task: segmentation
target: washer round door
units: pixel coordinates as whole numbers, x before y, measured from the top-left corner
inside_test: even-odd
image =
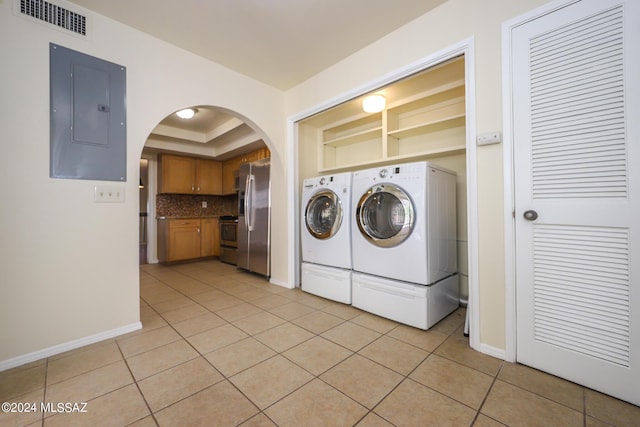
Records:
[[[415,209],[412,200],[404,190],[394,184],[384,183],[375,185],[367,190],[360,199],[356,211],[356,219],[358,227],[363,236],[374,245],[381,247],[392,247],[401,243],[409,237],[414,227]]]
[[[305,211],[305,223],[308,231],[314,237],[322,240],[330,238],[336,234],[340,228],[343,216],[343,211],[340,199],[333,191],[327,190],[321,190],[312,196],[308,202]]]

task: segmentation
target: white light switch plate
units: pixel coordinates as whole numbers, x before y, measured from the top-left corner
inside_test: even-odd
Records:
[[[478,146],[487,145],[498,143],[500,143],[502,140],[501,136],[501,132],[497,131],[493,132],[489,132],[477,135],[477,144]]]
[[[124,187],[110,186],[96,185],[94,188],[94,202],[99,203],[124,203],[125,199],[125,191]]]

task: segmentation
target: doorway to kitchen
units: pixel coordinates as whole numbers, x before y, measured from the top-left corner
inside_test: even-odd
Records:
[[[271,154],[262,132],[247,119],[233,111],[209,105],[197,105],[166,115],[150,133],[145,143],[141,156],[140,179],[140,247],[142,253],[146,247],[146,261],[151,264],[166,261],[179,261],[220,256],[220,237],[219,218],[224,217],[238,217],[238,172],[242,165],[269,158]],[[168,224],[171,218],[188,218],[193,220],[193,230],[182,230],[173,255],[169,254],[170,237],[168,233],[163,238],[159,225]],[[192,113],[190,117],[180,117],[177,113],[186,110]],[[145,257],[141,252],[141,264]]]

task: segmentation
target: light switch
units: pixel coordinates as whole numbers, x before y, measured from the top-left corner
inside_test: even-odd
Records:
[[[94,188],[94,202],[99,203],[124,203],[125,199],[125,191],[124,187],[112,186],[96,185]]]
[[[501,132],[497,131],[493,132],[490,132],[477,135],[477,146],[488,145],[502,142],[501,136]]]

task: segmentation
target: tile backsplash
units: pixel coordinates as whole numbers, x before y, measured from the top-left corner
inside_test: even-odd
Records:
[[[186,195],[172,194],[158,194],[156,197],[156,212],[157,216],[170,217],[189,217],[206,216],[229,215],[237,215],[238,211],[238,195],[220,196]],[[207,202],[207,207],[203,209],[202,204],[203,200]]]

